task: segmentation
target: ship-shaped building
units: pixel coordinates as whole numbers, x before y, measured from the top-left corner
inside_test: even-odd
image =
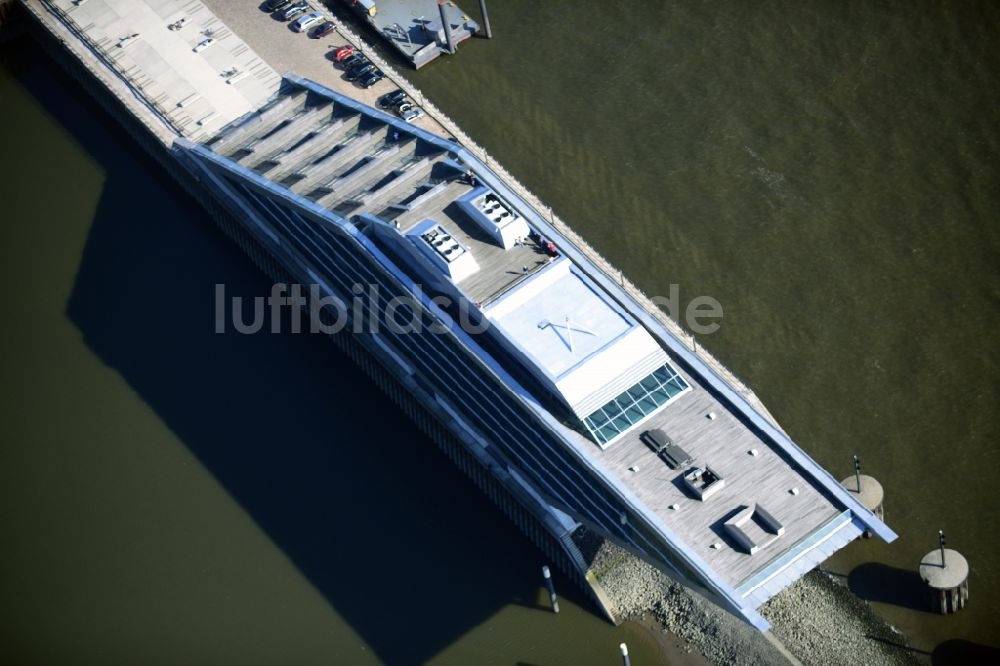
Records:
[[[761,604],[866,530],[891,541],[896,535],[802,451],[774,422],[704,362],[479,159],[463,147],[297,76],[286,74],[280,95],[201,142],[178,138],[172,152],[234,221],[259,262],[290,282],[313,286],[325,301],[318,318],[365,349],[447,427],[485,471],[524,497],[555,537],[564,539],[581,525],[618,544],[672,576],[691,585],[761,630],[769,626],[757,610]]]

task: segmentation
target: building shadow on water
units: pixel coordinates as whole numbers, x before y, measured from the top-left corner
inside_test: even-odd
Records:
[[[852,570],[847,577],[847,585],[852,592],[862,599],[894,605],[914,610],[929,612],[927,604],[923,597],[924,585],[917,572],[893,567],[878,562],[871,562],[860,565]]]
[[[935,666],[948,666],[961,665],[996,664],[1000,663],[1000,649],[964,640],[950,640],[942,643],[935,648],[931,656],[931,663]]]
[[[66,312],[100,360],[117,371],[204,465],[385,663],[423,663],[510,603],[548,612],[538,604],[542,556],[331,342],[319,335],[247,335],[214,333],[214,284],[225,283],[229,294],[249,299],[267,294],[270,284],[212,224],[204,212],[92,102],[64,76],[21,74],[19,79],[105,169],[106,179]],[[562,582],[560,591],[575,603],[588,605],[582,594]]]

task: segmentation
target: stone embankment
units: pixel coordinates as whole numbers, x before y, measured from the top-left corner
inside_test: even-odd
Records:
[[[603,540],[590,553],[591,570],[622,619],[637,619],[651,615],[662,631],[687,644],[689,650],[699,652],[712,664],[743,666],[800,663],[806,666],[858,666],[910,666],[920,663],[907,648],[906,638],[878,616],[868,603],[856,597],[838,579],[820,571],[811,572],[763,606],[761,612],[773,626],[768,637],[617,546]]]

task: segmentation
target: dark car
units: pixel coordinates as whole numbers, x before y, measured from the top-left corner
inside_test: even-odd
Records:
[[[341,68],[346,71],[362,63],[368,62],[367,58],[360,54],[353,54],[338,63]]]
[[[406,97],[406,93],[400,88],[379,97],[377,101],[379,108],[388,109],[396,106],[402,102]]]
[[[344,78],[348,81],[354,81],[362,77],[367,75],[375,70],[375,65],[369,62],[368,63],[354,67],[348,70]]]
[[[384,73],[376,69],[359,81],[359,85],[363,88],[367,89],[385,77]]]
[[[336,28],[335,24],[330,21],[326,21],[317,27],[316,27],[311,34],[311,38],[318,39],[330,34],[334,32]]]
[[[292,0],[267,0],[265,7],[266,11],[270,12],[274,12],[289,4]]]
[[[367,58],[361,57],[356,59],[352,58],[349,64],[341,63],[342,69],[346,72],[356,71],[372,64]]]
[[[282,10],[280,13],[281,20],[288,21],[311,9],[310,3],[300,0]]]

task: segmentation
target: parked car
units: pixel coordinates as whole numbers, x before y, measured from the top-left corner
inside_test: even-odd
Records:
[[[314,30],[310,36],[314,39],[319,39],[334,32],[336,28],[335,24],[331,21],[325,21]]]
[[[397,113],[400,117],[402,119],[407,122],[411,122],[423,116],[424,114],[421,109],[408,102],[402,102],[397,108]]]
[[[308,2],[301,0],[284,8],[279,15],[282,20],[289,21],[301,14],[309,11],[311,7]]]
[[[379,97],[377,101],[379,108],[388,109],[396,106],[405,100],[407,94],[401,89],[397,89]]]
[[[366,63],[352,68],[348,70],[344,78],[348,81],[354,81],[376,70],[374,64],[368,62]]]
[[[351,56],[355,54],[355,50],[353,46],[348,45],[344,45],[335,49],[334,54],[334,58],[337,62],[341,62]]]
[[[338,63],[341,68],[346,71],[358,65],[359,64],[368,62],[367,58],[360,54],[353,54]]]
[[[376,69],[365,76],[359,81],[359,85],[363,88],[367,89],[385,77],[384,73]]]
[[[300,17],[291,24],[292,29],[297,32],[303,32],[323,21],[324,17],[322,13],[318,12],[311,12]]]
[[[292,0],[267,0],[265,7],[266,11],[270,12],[274,12],[289,4]]]

